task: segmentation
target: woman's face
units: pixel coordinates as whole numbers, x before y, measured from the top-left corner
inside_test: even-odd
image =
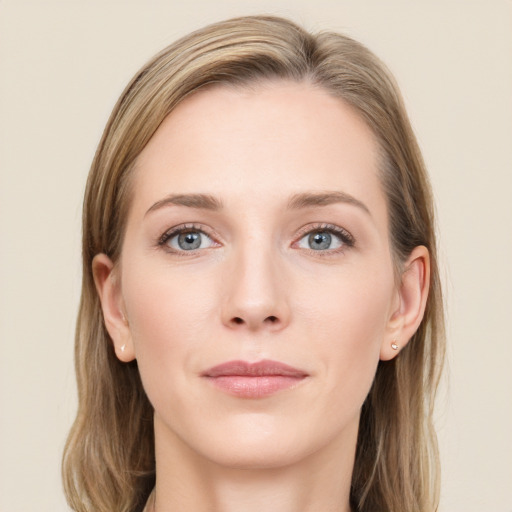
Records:
[[[390,354],[400,297],[396,288],[389,239],[386,201],[378,177],[377,146],[371,132],[349,106],[308,84],[275,82],[243,90],[224,87],[211,88],[186,99],[159,128],[137,160],[133,183],[133,195],[117,278],[115,301],[127,322],[113,336],[120,359],[136,358],[147,395],[154,407],[157,443],[181,447],[209,460],[238,467],[279,466],[324,451],[353,451],[360,409],[372,383],[379,358]],[[122,353],[115,336],[125,345]]]

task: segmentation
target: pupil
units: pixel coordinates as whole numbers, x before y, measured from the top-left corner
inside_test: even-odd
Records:
[[[309,235],[309,239],[310,247],[315,250],[328,249],[331,244],[331,235],[328,233],[317,233]]]

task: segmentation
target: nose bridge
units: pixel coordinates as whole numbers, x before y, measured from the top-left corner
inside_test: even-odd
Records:
[[[279,255],[269,238],[253,235],[238,244],[231,255],[229,283],[222,321],[231,327],[248,328],[252,330],[263,329],[279,329],[288,323],[289,314],[283,280],[282,268]]]

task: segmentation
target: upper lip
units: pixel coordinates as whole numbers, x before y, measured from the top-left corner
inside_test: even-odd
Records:
[[[236,360],[223,363],[206,370],[202,375],[206,377],[237,376],[274,376],[303,377],[309,375],[302,370],[293,367],[278,361],[268,360],[263,360],[253,363],[240,360]]]

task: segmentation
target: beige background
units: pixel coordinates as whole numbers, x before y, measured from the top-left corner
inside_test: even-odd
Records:
[[[61,488],[59,468],[62,447],[75,410],[76,397],[72,356],[73,334],[80,280],[79,250],[81,197],[88,168],[108,114],[126,82],[146,59],[179,36],[212,21],[236,15],[267,12],[290,16],[313,30],[328,28],[343,31],[363,41],[387,62],[398,78],[432,177],[437,199],[449,316],[449,375],[439,402],[438,423],[442,451],[443,485],[441,512],[512,512],[512,283],[512,0],[430,0],[414,1],[315,0],[229,1],[225,0],[157,1],[72,0],[52,1],[0,0],[0,512],[56,512],[66,510]]]

